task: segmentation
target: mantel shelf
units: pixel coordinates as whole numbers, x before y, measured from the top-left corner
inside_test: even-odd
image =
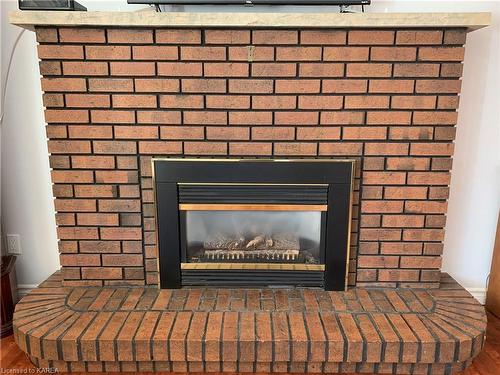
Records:
[[[81,12],[59,11],[12,11],[8,17],[11,23],[27,29],[33,30],[35,26],[105,26],[128,27],[260,27],[287,28],[291,27],[312,28],[400,28],[463,27],[471,31],[488,26],[491,22],[491,14],[487,12],[467,13],[331,13],[296,13],[214,13],[165,12],[159,13],[151,11],[131,12]]]

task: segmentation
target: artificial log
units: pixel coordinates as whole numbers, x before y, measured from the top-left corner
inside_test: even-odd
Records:
[[[261,235],[257,236],[248,242],[245,247],[246,249],[255,248],[259,245],[265,242],[266,242],[266,247],[267,245],[266,239],[264,236]]]
[[[292,233],[279,233],[268,235],[261,234],[254,236],[245,236],[238,234],[216,233],[207,238],[203,245],[203,250],[241,250],[245,251],[256,250],[300,250],[300,244],[298,236]]]

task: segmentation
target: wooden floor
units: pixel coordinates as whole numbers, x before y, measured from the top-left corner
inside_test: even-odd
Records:
[[[489,313],[488,314],[487,340],[484,349],[474,361],[472,366],[460,374],[465,375],[500,375],[500,319]],[[34,368],[25,355],[16,345],[13,339],[13,335],[0,340],[0,373],[7,373],[6,370],[18,369],[17,373],[24,373],[20,370]],[[8,371],[12,373],[17,372]]]

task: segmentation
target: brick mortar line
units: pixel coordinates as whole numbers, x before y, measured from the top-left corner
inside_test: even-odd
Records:
[[[16,325],[16,330],[22,330],[22,328],[28,326],[29,330],[24,333],[26,337],[26,345],[29,349],[29,339],[28,337],[29,333],[50,321],[52,317],[56,316],[61,313],[65,312],[65,306],[59,306],[61,307],[56,307],[36,314],[30,317],[33,320],[25,321],[20,325]],[[24,317],[23,319],[27,319],[29,317]]]
[[[63,349],[61,340],[66,334],[78,321],[82,314],[81,313],[78,313],[71,315],[64,323],[58,326],[58,328],[60,327],[69,321],[72,320],[69,324],[64,330],[65,331],[61,332],[57,338],[56,339],[55,337],[57,354],[58,358],[63,358]]]
[[[324,320],[321,313],[319,313],[318,316],[319,322],[321,326],[321,329],[325,338],[325,362],[329,360],[330,356],[330,342],[328,333],[325,324]],[[324,364],[323,364],[322,368],[322,372],[324,372],[325,371]]]
[[[387,341],[381,329],[374,319],[373,318],[372,314],[367,314],[367,316],[378,335],[381,341],[381,361],[385,361],[387,356],[386,352],[387,348]]]
[[[100,313],[96,312],[95,312],[92,317],[86,324],[75,339],[76,349],[77,356],[78,360],[82,360],[81,342],[81,338],[93,324]]]
[[[455,343],[455,347],[454,360],[458,362],[459,361],[461,345],[460,340],[456,335],[451,333],[447,331],[442,327],[438,325],[439,320],[441,320],[443,324],[444,323],[448,324],[452,327],[456,329],[458,328],[449,321],[444,322],[441,318],[433,316],[429,317],[426,317],[430,322],[436,326],[436,328],[444,332],[446,332],[447,335],[453,339]],[[469,337],[470,338],[472,337],[469,333],[465,332],[462,331],[464,335]],[[461,331],[460,329],[457,330]]]
[[[346,343],[350,341],[347,338],[347,336],[343,326],[342,325],[338,314],[335,314],[333,317],[335,323],[343,339],[343,343]],[[348,360],[348,345],[343,345],[343,356],[342,361],[345,362]]]
[[[434,330],[439,328],[434,327],[434,329],[431,327],[433,326],[430,321],[427,320],[426,317],[421,317],[419,316],[418,318],[425,327],[427,330],[433,337],[435,339],[436,345],[435,351],[434,358],[437,359],[440,357],[441,349],[441,343],[439,339],[439,336]],[[455,355],[453,357],[454,361],[455,359]],[[445,331],[444,334],[446,334]]]
[[[436,310],[437,314],[444,315],[440,310],[444,310],[442,311],[449,313],[456,315],[462,316],[470,320],[476,321],[478,324],[482,324],[486,323],[482,320],[477,319],[468,315],[463,314],[458,311],[451,311],[446,309],[445,307],[440,306],[435,308],[435,312]],[[466,320],[465,321],[461,321],[462,324],[477,330],[477,326],[470,323]]]
[[[149,346],[150,356],[153,357],[154,355],[154,342],[153,338],[154,338],[160,322],[163,316],[163,314],[161,313],[159,313],[156,320],[154,327],[152,329],[149,341]],[[155,367],[155,363],[153,361],[153,371],[156,371]]]
[[[113,352],[115,360],[118,361],[119,352],[118,343],[118,338],[127,323],[128,319],[129,319],[132,312],[125,312],[124,310],[125,317],[122,322],[119,329],[116,331],[114,337],[112,338],[113,342]]]
[[[64,313],[59,316],[63,316],[63,319],[55,325],[51,327],[43,333],[43,335],[38,339],[40,344],[40,351],[41,357],[43,357],[45,353],[44,352],[45,349],[43,343],[44,337],[52,332],[67,321],[67,320],[71,319],[73,315],[70,312]],[[57,317],[56,319],[53,320],[57,320]]]
[[[46,304],[41,306],[28,307],[24,309],[20,310],[18,309],[16,312],[16,319],[21,319],[19,320],[25,319],[34,315],[41,313],[45,313],[52,310],[59,308],[61,306],[65,306],[65,304],[60,302],[59,302],[47,305]]]
[[[419,334],[415,328],[411,325],[405,317],[403,314],[401,317],[412,333],[416,338],[418,340],[417,355],[417,361],[420,361],[422,356],[423,348],[423,342]]]
[[[145,317],[147,313],[147,311],[143,311],[141,315],[140,314],[140,319],[136,326],[131,339],[131,345],[130,343],[131,349],[131,355],[132,359],[137,361],[137,357],[136,348],[137,345],[136,340],[136,336],[140,329]]]
[[[365,363],[367,362],[368,348],[368,341],[365,332],[362,330],[360,322],[357,315],[352,316],[354,324],[359,332],[360,335],[362,339],[361,359],[360,363]]]
[[[293,352],[294,352],[292,336],[291,322],[290,321],[289,314],[285,314],[286,323],[286,327],[287,331],[286,332],[288,339],[288,349],[290,358],[293,358]],[[290,364],[288,364],[287,367],[287,371],[291,372]],[[273,360],[275,355],[273,351]]]
[[[219,358],[220,368],[221,370],[223,365],[224,349],[223,341],[224,333],[224,332],[225,310],[224,312],[221,312],[221,320],[219,334],[219,348],[218,346],[219,354]],[[257,358],[257,351],[255,351],[255,355]],[[257,346],[257,340],[255,345]]]
[[[390,320],[389,314],[384,313],[384,317],[387,323],[391,328],[395,334],[398,338],[399,342],[399,351],[398,362],[403,362],[404,352],[404,340],[401,334],[392,320],[391,318]]]
[[[465,43],[452,43],[443,41],[430,43],[423,42],[407,43],[397,43],[395,40],[393,43],[361,42],[355,43],[343,42],[327,43],[329,42],[309,43],[303,43],[299,40],[294,43],[282,43],[278,42],[270,43],[256,43],[252,40],[245,42],[193,42],[164,42],[153,40],[150,42],[113,42],[108,40],[100,42],[92,41],[73,40],[71,41],[59,41],[55,42],[45,41],[37,41],[38,44],[49,45],[72,45],[77,44],[81,45],[102,46],[107,46],[112,45],[137,47],[154,46],[162,47],[166,46],[203,47],[207,48],[228,46],[240,47],[249,45],[263,47],[275,46],[288,48],[289,47],[315,48],[320,47],[366,47],[373,46],[385,48],[416,48],[421,47],[428,48],[451,47],[462,47]],[[152,31],[152,35],[156,36],[158,31],[183,29],[189,31],[202,31],[201,36],[207,31],[222,31],[222,28],[200,27],[184,27],[154,26],[149,28],[145,27],[102,27],[102,30],[108,31],[125,30],[137,30]],[[260,28],[258,29],[250,27],[240,28],[234,27],[242,31],[250,31],[253,39],[255,31],[271,32],[288,31],[294,31],[298,32],[309,31],[318,31],[318,28],[310,29],[306,29],[301,27],[285,28]],[[345,33],[363,31],[367,32],[372,31],[378,32],[382,30],[375,28],[363,28],[354,30],[351,28],[340,29],[336,28],[327,27],[322,30],[326,32],[345,31]],[[404,32],[413,31],[417,32],[425,30],[423,28],[415,29],[403,27],[386,28],[387,31],[394,31],[395,37],[397,32]],[[458,30],[459,28],[430,27],[428,31],[445,31]],[[46,27],[46,29],[56,29],[59,31],[64,27]],[[86,28],[84,26],[77,26],[72,29]]]

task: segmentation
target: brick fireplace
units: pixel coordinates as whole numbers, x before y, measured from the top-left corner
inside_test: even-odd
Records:
[[[350,285],[361,285],[438,287],[449,185],[466,29],[409,30],[260,30],[69,28],[39,28],[37,34],[47,127],[64,285],[158,284],[151,158],[166,156],[213,156],[277,158],[353,158],[357,159],[351,257]]]
[[[112,301],[110,296],[118,290],[147,291],[126,309],[131,320],[136,308],[187,311],[192,297],[198,301],[193,308],[225,314],[231,303],[202,304],[219,292],[180,289],[179,294],[154,289],[159,285],[158,238],[152,160],[170,158],[352,160],[354,166],[348,277],[349,291],[338,300],[331,294],[286,294],[297,312],[314,301],[320,304],[313,311],[337,311],[341,316],[343,356],[299,355],[299,348],[278,358],[288,365],[273,367],[271,358],[249,355],[242,363],[213,354],[131,355],[125,347],[112,354],[88,355],[70,346],[61,353],[39,351],[35,343],[23,344],[29,332],[20,328],[31,302],[18,310],[17,340],[38,364],[63,364],[73,371],[94,369],[204,371],[351,371],[449,372],[464,367],[482,346],[484,318],[482,311],[456,284],[444,283],[440,270],[466,33],[488,23],[484,14],[409,17],[391,20],[391,15],[354,15],[347,24],[335,14],[342,27],[319,15],[300,21],[291,16],[274,24],[265,16],[262,21],[235,21],[220,15],[220,24],[209,16],[162,15],[172,22],[161,21],[162,14],[102,15],[90,13],[64,16],[14,13],[12,23],[34,28],[37,40],[59,243],[61,273],[49,280],[40,295],[55,293],[53,303],[64,295],[72,301],[66,308],[79,312],[83,328],[91,324],[103,325],[93,311]],[[459,322],[451,328],[456,354],[443,354],[447,347],[435,343],[447,336],[436,328],[443,318],[384,322],[370,314],[434,314],[437,310]],[[374,340],[385,347],[390,338],[376,334],[388,327],[398,342],[412,342],[420,355],[380,353],[365,343]],[[309,331],[317,323],[315,314],[304,328],[291,328],[290,342],[322,340]],[[279,297],[262,289],[256,310],[277,309]],[[250,294],[241,295],[236,291],[228,297],[244,301],[234,325],[252,311]],[[369,287],[387,287],[388,297],[365,294]],[[182,336],[168,335],[168,346],[187,339],[185,328]],[[32,296],[34,309],[50,304],[43,298]],[[446,298],[456,298],[470,307],[464,312]],[[193,318],[188,324],[206,326],[207,318]],[[149,320],[143,316],[129,325],[134,330],[141,320],[147,329]],[[351,353],[353,340],[361,344],[360,354]],[[422,348],[426,337],[438,346]],[[313,360],[319,367],[296,364]],[[411,293],[416,287],[420,294],[416,301]],[[154,322],[164,322],[153,310]],[[373,309],[363,305],[377,299]],[[426,350],[433,351],[437,357],[423,355]],[[325,333],[330,327],[322,316]],[[470,345],[461,350],[462,340]],[[96,296],[105,298],[102,306]]]

